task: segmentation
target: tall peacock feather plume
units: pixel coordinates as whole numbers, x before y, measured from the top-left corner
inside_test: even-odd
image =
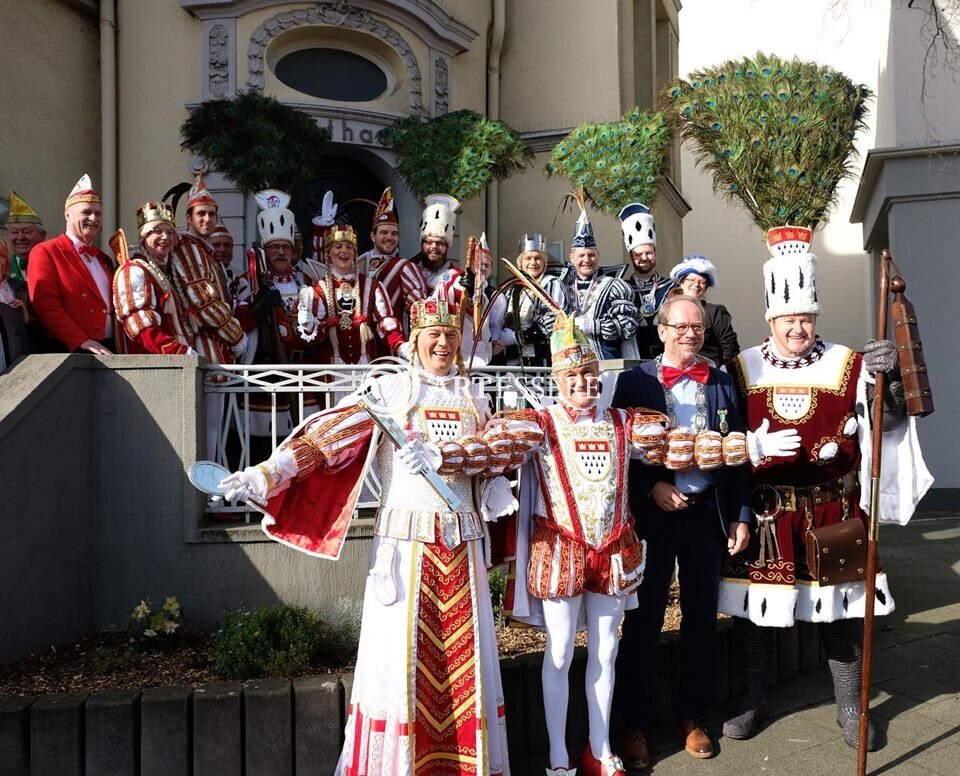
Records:
[[[662,91],[662,102],[678,122],[683,137],[694,148],[699,166],[712,174],[715,192],[740,202],[764,231],[788,224],[814,229],[824,220],[835,201],[838,182],[854,173],[855,136],[865,125],[868,89],[829,67],[757,53],[755,57],[725,63],[693,73]]]
[[[650,114],[635,108],[623,116],[619,122],[580,125],[573,130],[553,149],[546,167],[547,175],[561,175],[567,178],[602,212],[615,215],[627,203],[640,202],[650,205],[656,198],[665,163],[666,152],[673,138],[673,127],[666,113]]]
[[[462,202],[479,195],[492,180],[502,180],[529,164],[532,156],[530,149],[511,128],[502,122],[489,120],[474,111],[460,110],[425,121],[418,116],[407,116],[396,121],[383,134],[384,145],[398,155],[397,170],[414,193],[421,199],[434,192],[447,192]]]
[[[193,111],[181,127],[182,147],[202,156],[215,168],[233,180],[241,191],[252,193],[265,189],[278,189],[293,194],[300,192],[311,182],[322,175],[322,149],[331,136],[329,129],[319,127],[311,117],[252,89],[233,98],[207,101]]]

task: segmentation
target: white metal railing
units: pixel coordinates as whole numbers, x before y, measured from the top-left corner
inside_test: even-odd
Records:
[[[291,427],[308,414],[334,406],[340,399],[357,389],[380,365],[208,365],[204,367],[204,397],[207,421],[207,449],[205,456],[231,470],[241,469],[267,456],[287,435]],[[477,367],[472,370],[469,379],[490,397],[493,411],[530,406],[529,398],[555,397],[556,389],[548,368],[494,367]],[[247,523],[259,520],[259,514],[242,505],[237,506],[209,501],[206,508],[207,516],[215,520],[231,518]],[[375,507],[379,504],[380,486],[374,466],[370,468],[357,508]],[[292,404],[293,414],[286,408]]]

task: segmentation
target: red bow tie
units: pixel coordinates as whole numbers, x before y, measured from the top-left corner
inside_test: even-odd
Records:
[[[82,256],[86,255],[93,256],[97,256],[97,249],[93,246],[80,243],[77,247],[78,253]]]
[[[709,364],[705,361],[700,361],[682,370],[671,366],[665,365],[662,366],[662,373],[663,383],[666,388],[671,388],[679,381],[681,377],[686,376],[695,381],[702,384],[706,384],[709,376]]]

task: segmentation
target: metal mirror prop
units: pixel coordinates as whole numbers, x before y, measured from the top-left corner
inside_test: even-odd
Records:
[[[220,482],[232,472],[221,465],[212,461],[200,460],[191,465],[187,473],[188,479],[195,488],[208,495],[219,496],[223,497],[228,489],[220,487]]]

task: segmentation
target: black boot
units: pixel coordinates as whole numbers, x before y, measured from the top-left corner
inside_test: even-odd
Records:
[[[842,729],[845,743],[855,749],[859,746],[859,722],[861,697],[861,688],[863,624],[861,619],[850,619],[821,624],[820,631],[828,656],[828,663],[832,677],[837,708],[837,723]],[[868,725],[867,742],[867,751],[876,751],[878,745],[876,732],[871,720]]]
[[[723,736],[734,739],[748,739],[757,733],[766,715],[768,679],[768,666],[771,654],[774,634],[772,628],[762,627],[744,619],[736,619],[734,626],[742,634],[744,649],[744,661],[739,692],[734,707],[734,715],[723,724]]]

